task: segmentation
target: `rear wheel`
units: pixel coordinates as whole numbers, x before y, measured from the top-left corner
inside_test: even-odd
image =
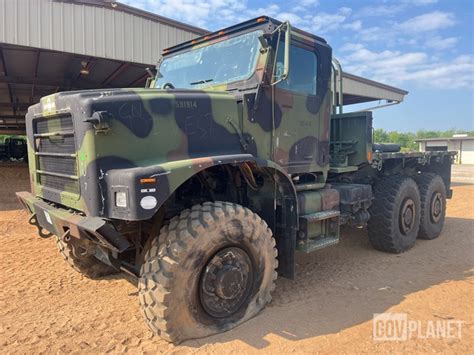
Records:
[[[440,234],[443,228],[444,224],[446,209],[446,188],[441,176],[434,174],[422,174],[416,178],[420,192],[421,200],[421,220],[418,238],[431,240],[437,238]]]
[[[420,225],[421,210],[420,205],[420,194],[417,185],[414,180],[408,177],[398,176],[389,176],[381,179],[374,185],[374,200],[372,205],[369,210],[371,216],[368,225],[368,233],[370,242],[374,248],[383,251],[395,253],[400,253],[409,249],[415,244]]]
[[[92,247],[88,241],[73,240],[69,242],[63,241],[60,237],[56,237],[56,241],[60,254],[64,259],[73,269],[87,277],[93,279],[111,274],[118,273],[119,271],[105,264],[94,257]]]
[[[277,259],[277,252],[272,234],[266,224],[258,215],[239,205],[225,202],[208,202],[183,211],[162,228],[160,235],[154,239],[146,253],[139,281],[139,298],[146,321],[152,331],[169,341],[177,343],[187,339],[203,337],[231,329],[259,313],[271,299],[271,293],[275,286]]]

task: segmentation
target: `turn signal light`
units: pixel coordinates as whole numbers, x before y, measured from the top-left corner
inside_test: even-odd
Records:
[[[141,178],[140,181],[141,184],[152,183],[156,183],[156,178]]]

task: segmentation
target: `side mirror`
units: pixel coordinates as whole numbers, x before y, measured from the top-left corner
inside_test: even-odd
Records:
[[[145,85],[145,88],[154,88],[155,84],[155,79],[151,77],[147,77]]]
[[[271,86],[275,85],[282,81],[286,80],[289,75],[290,57],[291,35],[291,25],[287,20],[275,29],[274,33],[278,31],[278,37],[274,65]],[[285,43],[284,52],[284,60],[283,65],[278,65],[277,61],[277,57],[280,43],[280,38],[283,31],[285,36],[284,43]]]
[[[156,74],[149,68],[145,68],[146,73],[147,71],[148,76],[146,80],[145,88],[150,88],[154,87],[155,79]]]
[[[270,40],[271,40],[272,34],[262,34],[262,35],[258,37],[260,43],[263,50],[267,50],[268,49]]]

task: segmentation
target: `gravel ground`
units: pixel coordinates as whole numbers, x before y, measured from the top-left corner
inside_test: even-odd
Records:
[[[386,254],[373,250],[368,243],[366,230],[344,229],[340,245],[308,255],[297,255],[297,276],[295,281],[279,278],[272,304],[258,316],[239,327],[226,333],[173,346],[153,335],[147,328],[140,314],[135,281],[123,275],[106,278],[96,281],[88,280],[68,267],[59,256],[53,239],[42,240],[38,238],[14,198],[14,191],[29,189],[27,168],[20,166],[1,166],[0,171],[0,306],[0,347],[3,353],[62,352],[88,353],[105,352],[170,352],[177,353],[200,352],[220,354],[264,351],[270,353],[304,352],[345,353],[380,352],[441,352],[472,353],[474,342],[474,274],[474,211],[472,207],[474,196],[474,185],[458,185],[454,187],[454,198],[448,202],[448,216],[443,234],[435,241],[419,241],[413,249],[401,255]],[[419,320],[423,326],[428,321],[458,320],[463,321],[461,339],[423,339],[416,337],[406,341],[385,342],[372,340],[372,314],[382,312],[407,313],[409,320]]]

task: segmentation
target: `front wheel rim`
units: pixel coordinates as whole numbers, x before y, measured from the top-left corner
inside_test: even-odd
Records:
[[[234,314],[238,311],[248,298],[253,285],[253,266],[250,258],[247,252],[238,247],[227,247],[216,253],[208,262],[204,268],[201,275],[199,291],[201,304],[205,312],[214,317],[219,318],[227,317]]]

